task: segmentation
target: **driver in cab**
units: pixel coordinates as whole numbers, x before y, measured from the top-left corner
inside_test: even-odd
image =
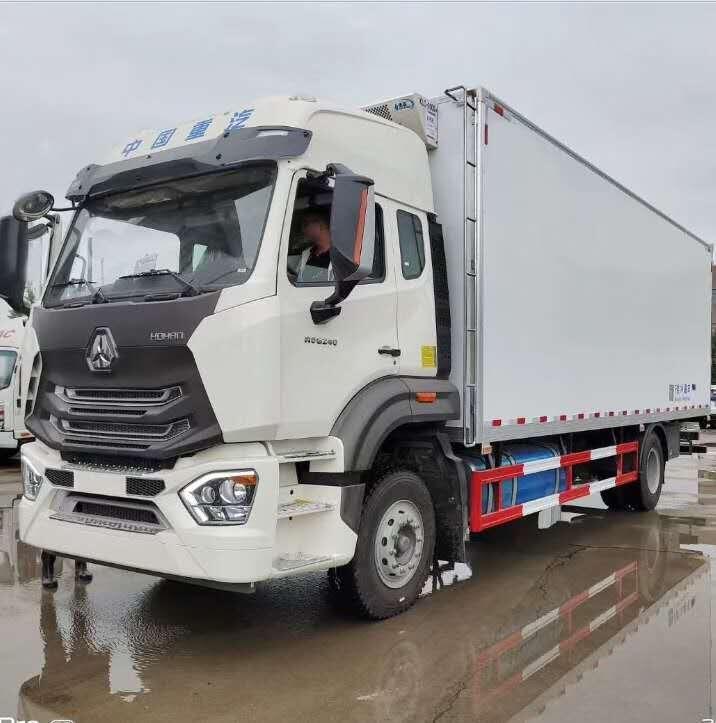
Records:
[[[330,258],[330,252],[332,244],[328,216],[324,211],[312,209],[305,213],[302,220],[302,232],[306,240],[312,244],[302,251],[298,266],[296,280],[300,282],[332,282],[334,278]]]

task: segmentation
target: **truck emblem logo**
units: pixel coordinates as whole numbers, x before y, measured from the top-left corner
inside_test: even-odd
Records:
[[[89,369],[94,372],[102,372],[109,373],[114,362],[119,356],[114,338],[109,328],[105,327],[101,327],[96,329],[88,348],[86,358]]]

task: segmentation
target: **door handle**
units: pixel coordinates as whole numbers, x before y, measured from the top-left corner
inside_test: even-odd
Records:
[[[378,349],[378,354],[387,355],[393,357],[399,357],[401,354],[401,349],[395,348],[388,346],[384,346]]]

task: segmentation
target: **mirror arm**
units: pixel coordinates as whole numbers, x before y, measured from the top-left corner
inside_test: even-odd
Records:
[[[337,316],[341,313],[341,308],[339,304],[346,299],[358,282],[354,281],[344,282],[337,282],[334,290],[332,294],[322,301],[316,301],[311,304],[310,310],[312,319],[315,325],[322,324]]]
[[[328,303],[330,298],[322,301],[314,301],[310,307],[310,312],[312,320],[315,325],[319,325],[324,323],[337,316],[341,313],[341,307],[334,304]]]
[[[329,163],[326,168],[326,173],[333,176],[346,175],[353,175],[353,171],[349,168],[343,164],[339,163]]]

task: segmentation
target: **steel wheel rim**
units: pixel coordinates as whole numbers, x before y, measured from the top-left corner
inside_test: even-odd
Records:
[[[659,485],[660,477],[660,462],[658,453],[656,449],[652,448],[647,456],[646,471],[646,476],[647,486],[651,494],[656,494]]]
[[[400,500],[391,504],[383,515],[377,528],[374,544],[375,560],[376,569],[381,580],[388,588],[397,589],[405,586],[416,574],[422,556],[424,544],[424,535],[423,518],[417,506],[408,500]]]

